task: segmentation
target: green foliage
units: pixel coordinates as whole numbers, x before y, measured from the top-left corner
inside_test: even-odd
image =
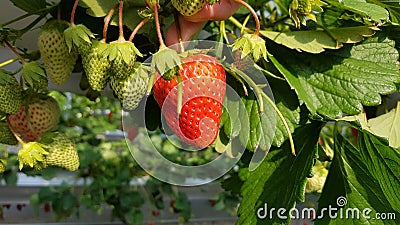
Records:
[[[35,13],[40,10],[41,10],[46,7],[46,0],[32,0],[34,1],[28,0],[10,0],[14,5],[23,10],[29,13]]]
[[[394,47],[394,42],[386,39],[382,40],[376,40],[372,39],[368,42],[365,42],[351,47],[347,46],[337,51],[331,51],[318,55],[314,55],[298,54],[296,58],[282,59],[282,64],[273,57],[272,61],[286,78],[288,82],[297,92],[299,99],[303,100],[312,114],[319,113],[331,117],[340,117],[345,113],[354,115],[360,113],[362,109],[361,104],[369,106],[379,105],[381,102],[380,94],[389,94],[395,92],[397,88],[395,84],[400,82],[400,74],[396,63],[398,59],[399,53]],[[283,55],[275,55],[278,57],[283,57]],[[365,84],[370,82],[370,86]]]
[[[241,191],[243,198],[239,208],[239,219],[237,224],[280,224],[290,221],[278,218],[276,214],[270,215],[264,220],[258,218],[256,213],[259,208],[263,208],[264,204],[268,204],[268,208],[283,208],[287,211],[283,214],[288,216],[289,210],[294,207],[297,201],[304,201],[304,191],[306,179],[310,172],[312,167],[316,152],[316,145],[321,127],[321,123],[312,123],[296,129],[294,134],[297,152],[296,158],[290,154],[290,146],[288,141],[279,148],[272,149],[267,156],[256,170],[249,172],[247,168],[243,168],[240,172],[240,176],[244,181]]]
[[[359,146],[355,147],[337,133],[335,136],[335,154],[322,195],[319,201],[319,208],[336,207],[335,203],[340,196],[347,198],[347,204],[341,209],[345,212],[350,209],[356,208],[361,211],[367,208],[370,210],[368,215],[373,219],[374,224],[396,224],[396,220],[382,220],[376,217],[376,213],[399,213],[399,196],[395,193],[399,188],[400,183],[399,174],[399,151],[389,147],[381,140],[366,132],[361,132],[359,139]],[[316,224],[364,224],[370,220],[361,216],[359,219],[341,217],[333,218],[326,216],[320,220],[316,220]]]

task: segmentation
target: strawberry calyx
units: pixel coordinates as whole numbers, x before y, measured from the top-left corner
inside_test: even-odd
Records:
[[[241,53],[241,59],[246,58],[244,57],[248,56],[257,62],[258,61],[262,58],[266,61],[267,61],[267,52],[265,42],[265,40],[258,35],[254,34],[244,34],[244,35],[237,39],[236,39],[232,45],[233,51],[240,51]]]
[[[294,0],[290,3],[289,10],[289,14],[292,20],[294,21],[296,28],[300,28],[301,25],[306,25],[306,18],[307,18],[315,22],[316,22],[316,18],[314,14],[313,15],[313,11],[317,12],[321,12],[323,11],[322,6],[326,5],[326,3],[325,3],[320,0]]]
[[[154,54],[153,55],[151,65],[151,69],[154,73],[156,71],[162,76],[177,65],[183,64],[179,55],[176,51],[165,46],[164,47],[160,47],[160,50]]]
[[[45,145],[42,144],[37,142],[27,142],[29,143],[22,142],[21,144],[21,148],[18,152],[19,167],[20,171],[24,166],[28,166],[32,168],[39,169],[45,168],[47,166],[45,160],[45,155],[49,154],[50,153],[45,150]]]
[[[64,34],[66,43],[69,49],[70,52],[74,48],[76,48],[80,54],[85,54],[92,42],[93,41],[90,40],[95,38],[94,34],[84,25],[82,24],[74,25],[76,24],[71,24],[68,28],[64,30]]]

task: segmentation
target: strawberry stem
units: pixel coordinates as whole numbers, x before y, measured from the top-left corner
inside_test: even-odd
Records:
[[[57,20],[61,20],[61,8],[59,4],[57,7]]]
[[[146,95],[149,96],[151,92],[153,85],[153,84],[155,77],[155,73],[151,73],[148,84],[147,91]]]
[[[115,11],[119,4],[117,4],[111,9],[110,9],[107,15],[104,19],[103,34],[103,39],[106,40],[107,38],[107,32],[110,21]]]
[[[25,60],[18,52],[8,41],[4,41],[4,42],[11,51],[17,56],[19,61],[23,64],[26,62]]]
[[[182,36],[180,24],[179,20],[179,16],[177,12],[178,11],[175,11],[174,16],[175,24],[177,32],[179,44],[181,49],[181,53],[182,52],[186,51],[184,50],[184,46],[182,40]]]
[[[238,3],[239,3],[247,8],[253,16],[254,19],[256,24],[256,31],[253,33],[258,36],[259,36],[259,34],[261,27],[259,19],[257,13],[255,11],[249,4],[242,0],[234,0]]]
[[[166,46],[162,36],[160,24],[159,19],[158,11],[158,7],[159,7],[157,3],[154,3],[153,6],[153,8],[155,20],[156,29],[160,45],[160,49],[165,48]]]
[[[225,41],[228,45],[229,44],[229,40],[227,36],[226,30],[225,21],[220,21],[220,33],[222,37]],[[222,38],[220,41],[222,42]]]
[[[177,75],[177,79],[178,85],[177,83],[178,92],[177,105],[177,109],[178,121],[181,113],[182,105],[182,96],[183,92],[182,85],[182,77],[179,75]]]
[[[75,0],[71,13],[70,19],[70,23],[71,25],[75,25],[75,15],[79,1],[80,0]]]
[[[119,12],[118,16],[119,20],[118,22],[119,30],[119,39],[124,38],[123,25],[123,0],[121,0],[119,3]]]
[[[8,115],[6,118],[8,126],[10,130],[14,136],[17,140],[22,146],[25,145],[25,142],[21,139],[10,125],[10,120]]]
[[[132,42],[134,38],[137,33],[150,19],[150,17],[147,17],[144,19],[138,24],[137,25],[133,31],[132,32],[128,40],[128,41]]]
[[[231,16],[228,20],[233,23],[236,27],[243,29],[241,30],[249,33],[253,32],[250,30],[252,29],[250,29],[246,27],[235,18]]]
[[[289,127],[284,117],[280,111],[277,107],[276,105],[269,97],[266,93],[262,92],[262,94],[264,98],[274,109],[281,120],[283,124],[288,135],[288,137],[290,144],[293,157],[294,156],[296,156],[296,153],[293,138],[291,134],[290,128]]]

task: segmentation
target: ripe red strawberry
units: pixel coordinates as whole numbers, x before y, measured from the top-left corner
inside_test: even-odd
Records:
[[[213,57],[201,54],[186,57],[181,59],[183,63],[177,74],[182,78],[182,107],[178,121],[177,105],[178,97],[178,79],[176,75],[170,80],[165,79],[156,74],[156,81],[153,90],[154,96],[163,113],[168,124],[176,135],[184,142],[191,145],[202,148],[206,147],[213,143],[217,135],[222,111],[222,103],[224,99],[226,88],[226,74],[221,64]]]
[[[60,109],[58,104],[56,100],[49,96],[44,96],[43,98],[37,99],[31,101],[26,103],[21,107],[19,112],[15,114],[9,115],[9,124],[13,129],[17,133],[26,141],[35,141],[39,139],[45,132],[53,130],[57,128],[59,122],[60,116]],[[27,108],[24,106],[28,106]]]

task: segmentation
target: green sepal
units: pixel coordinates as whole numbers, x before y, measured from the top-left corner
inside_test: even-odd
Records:
[[[44,66],[39,63],[35,61],[30,61],[32,62],[25,62],[23,65],[21,72],[21,74],[24,80],[32,87],[34,87],[36,83],[41,82],[41,78],[47,78],[44,68]]]
[[[14,84],[16,80],[14,76],[13,76],[11,72],[1,69],[0,70],[0,85],[3,86],[9,84]]]
[[[65,39],[70,52],[74,46],[81,52],[82,52],[82,50],[87,48],[86,46],[91,44],[91,39],[95,38],[94,34],[85,26],[83,24],[80,24],[76,25],[72,25],[65,30],[64,33]]]
[[[143,56],[133,43],[128,41],[122,41],[116,40],[118,41],[111,42],[108,46],[107,50],[109,55],[108,56],[110,61],[114,61],[117,57],[122,57],[123,60],[126,64],[130,65],[132,60],[135,60],[136,56],[140,56],[141,57]]]
[[[18,150],[19,169],[21,170],[24,166],[28,166],[32,168],[39,169],[45,168],[46,166],[45,159],[45,155],[49,154],[45,149],[46,146],[40,143],[36,142],[30,142],[28,143],[22,143],[22,148]]]
[[[257,62],[258,61],[262,58],[267,61],[267,52],[265,42],[266,41],[259,36],[254,34],[244,34],[243,36],[235,40],[235,41],[232,45],[233,51],[237,50],[241,51],[241,57],[242,59],[248,56],[253,59]]]
[[[174,50],[166,47],[164,47],[154,54],[152,59],[151,66],[151,70],[159,72],[162,77],[167,71],[176,66],[182,64],[181,60],[178,53]]]

